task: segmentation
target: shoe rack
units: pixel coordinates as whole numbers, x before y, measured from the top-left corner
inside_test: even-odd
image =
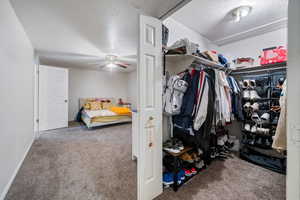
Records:
[[[270,66],[263,66],[238,70],[231,74],[239,81],[250,80],[255,80],[259,78],[265,77],[269,79],[269,84],[264,86],[268,89],[267,96],[263,97],[250,98],[244,98],[247,94],[243,98],[242,100],[244,119],[241,132],[242,136],[240,151],[240,157],[243,159],[266,168],[284,174],[286,173],[286,154],[277,152],[276,150],[272,149],[273,137],[275,133],[277,125],[276,117],[279,117],[280,111],[278,111],[279,97],[274,97],[273,94],[278,90],[275,84],[277,79],[280,77],[286,77],[286,63],[279,63],[278,65],[274,64]],[[244,107],[245,103],[252,105],[256,104],[263,105],[265,110],[257,110],[258,116],[258,120],[255,120],[255,117],[252,117],[254,111],[250,111]],[[271,120],[262,122],[260,118],[265,113],[271,113],[272,115]],[[243,90],[255,90],[255,87],[245,88]],[[274,109],[274,111],[270,110]]]

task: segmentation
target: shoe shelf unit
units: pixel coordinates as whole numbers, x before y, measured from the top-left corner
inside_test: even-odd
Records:
[[[164,186],[164,188],[172,187],[172,189],[176,192],[177,192],[179,188],[187,183],[194,177],[206,168],[205,164],[202,168],[197,168],[194,163],[190,163],[190,165],[194,167],[196,169],[196,173],[192,174],[189,176],[184,175],[185,179],[180,181],[180,184],[178,181],[178,175],[180,171],[182,168],[181,166],[176,167],[172,170],[173,178],[173,184],[172,184],[168,186]],[[166,150],[163,150],[166,154],[172,156],[177,163],[182,162],[181,158],[179,157],[186,153],[190,151],[193,151],[194,149],[195,148],[186,146],[185,148],[178,153],[174,153]]]
[[[267,65],[263,65],[250,67],[242,67],[231,71],[230,75],[234,76],[237,75],[243,75],[252,73],[253,74],[270,73],[278,71],[276,72],[278,72],[286,70],[287,66],[287,62],[283,62],[279,63],[276,63]]]
[[[165,152],[175,157],[178,157],[187,152],[193,150],[193,148],[191,147],[183,147],[185,148],[178,153],[175,153],[168,151],[164,149],[162,150]]]
[[[286,153],[280,153],[273,149],[272,150],[273,137],[275,134],[277,123],[276,119],[278,119],[280,112],[272,112],[271,108],[279,105],[279,97],[275,96],[274,92],[278,91],[277,87],[277,79],[286,77],[286,62],[263,66],[251,67],[234,70],[229,74],[241,81],[246,80],[257,80],[261,78],[266,78],[269,80],[268,85],[264,85],[264,87],[268,88],[266,93],[267,95],[262,98],[260,97],[252,99],[242,99],[242,105],[248,102],[252,105],[255,103],[261,104],[262,103],[268,105],[268,109],[264,107],[263,110],[251,111],[244,109],[243,111],[245,119],[243,122],[243,129],[241,130],[242,136],[240,151],[240,157],[245,160],[271,170],[284,174],[286,173]],[[260,117],[265,113],[273,114],[268,121],[262,121]],[[255,112],[259,115],[259,121],[255,120],[251,115]],[[257,131],[257,127],[269,130],[266,133]],[[250,87],[250,89],[246,88],[245,90],[256,90],[256,87]],[[257,126],[255,129],[251,130],[253,126]],[[246,130],[246,123],[248,127]]]

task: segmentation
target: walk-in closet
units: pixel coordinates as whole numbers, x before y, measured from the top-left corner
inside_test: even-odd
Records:
[[[254,23],[253,18],[257,17],[256,5],[244,4],[234,7],[232,1],[220,3],[226,8],[231,6],[233,8],[215,29],[209,29],[210,17],[221,16],[216,13],[219,7],[212,11],[209,16],[207,11],[202,15],[208,15],[200,19],[198,14],[192,15],[200,4],[193,1],[164,21],[162,30],[163,78],[163,157],[162,162],[163,178],[163,194],[159,199],[184,198],[184,193],[190,198],[202,199],[201,192],[192,195],[194,190],[203,190],[202,195],[207,195],[208,199],[215,199],[210,196],[208,191],[218,190],[227,193],[234,188],[235,192],[230,198],[225,194],[224,198],[220,197],[216,199],[246,199],[247,190],[257,190],[255,195],[247,199],[285,199],[285,177],[287,165],[286,125],[287,65],[287,28],[278,28],[271,30],[271,26],[264,27],[264,33],[261,27],[256,27],[251,30],[246,28],[248,23]],[[204,6],[214,6],[213,2],[204,1],[198,11],[204,11]],[[240,29],[237,33],[225,37],[226,33],[230,32],[227,28]],[[203,37],[199,39],[190,33],[201,33]],[[182,26],[186,26],[193,31],[181,30]],[[245,17],[238,12],[246,12]],[[219,180],[222,187],[216,185]],[[288,2],[281,1],[281,6]],[[202,22],[206,17],[208,22]],[[210,39],[205,41],[205,35]],[[261,20],[266,20],[262,15]]]

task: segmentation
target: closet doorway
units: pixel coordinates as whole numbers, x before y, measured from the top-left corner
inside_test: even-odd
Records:
[[[288,123],[287,132],[288,151],[286,158],[293,161],[288,162],[287,171],[287,191],[286,198],[292,200],[300,198],[299,187],[300,178],[299,174],[300,164],[299,160],[300,156],[298,133],[299,115],[291,105],[296,106],[296,100],[299,100],[299,93],[293,91],[298,91],[294,83],[298,82],[298,79],[294,76],[300,71],[296,67],[296,56],[299,51],[299,44],[295,42],[297,40],[296,36],[300,31],[299,26],[295,25],[297,21],[293,21],[299,17],[295,8],[299,8],[300,3],[295,1],[289,1],[289,29],[288,33],[289,39],[289,61],[287,73],[287,76],[290,82],[289,83],[293,82],[293,86],[289,85],[288,94],[294,97],[289,99],[290,103],[288,109],[289,115],[287,118]],[[160,129],[164,130],[162,126],[158,124],[154,129],[147,129],[151,124],[152,119],[151,115],[149,118],[139,118],[139,147],[140,145],[139,152],[138,165],[144,163],[138,167],[138,193],[138,199],[152,199],[162,192],[162,179],[160,182],[157,177],[162,178],[157,171],[158,170],[163,174],[163,169],[161,168],[162,162],[159,158],[154,156],[154,152],[159,151],[158,155],[163,153],[162,149],[155,148],[156,143],[160,144],[160,141],[164,134]],[[140,35],[141,33],[140,41],[143,45],[143,39],[146,38],[146,42],[150,43],[154,41],[155,37],[151,33],[157,26],[152,24],[143,32],[141,29]],[[142,85],[139,90],[139,98],[141,99],[145,98],[145,90],[148,89],[142,81],[154,80],[152,79],[143,79],[144,75],[138,73],[139,79],[139,85]],[[139,70],[148,70],[145,66],[149,65],[149,61],[144,63],[143,47],[140,43],[140,57]],[[147,114],[147,110],[138,109],[140,117]],[[154,71],[146,71],[148,72],[147,76],[149,77],[153,74],[155,74]],[[184,62],[184,59],[178,59],[176,63]],[[159,182],[159,186],[154,185],[155,180]],[[155,135],[153,140],[153,133],[158,134],[159,138]],[[161,82],[157,80],[156,84],[161,84]],[[186,37],[183,32],[181,37]],[[250,45],[256,44],[247,42]],[[156,95],[161,96],[162,92]],[[141,34],[146,33],[145,37]],[[191,36],[192,40],[196,37]],[[169,32],[170,36],[173,32]],[[293,118],[289,118],[289,116],[293,116]],[[200,60],[202,59],[196,58],[196,59]],[[227,41],[221,41],[224,42],[229,42]],[[179,72],[177,69],[175,71]]]

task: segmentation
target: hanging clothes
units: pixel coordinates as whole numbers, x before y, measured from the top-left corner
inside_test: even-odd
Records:
[[[282,91],[281,96],[279,100],[281,110],[275,135],[273,141],[272,148],[276,149],[280,151],[287,150],[287,137],[286,128],[287,128],[286,124],[287,98],[287,80],[285,80],[282,86]]]
[[[216,119],[216,124],[219,125],[225,125],[225,124],[230,122],[231,120],[231,114],[232,110],[231,101],[231,89],[227,80],[227,78],[225,72],[216,70],[215,72],[216,76],[215,88],[217,97],[216,98],[216,114],[217,112]]]
[[[230,75],[227,79],[232,92],[231,94],[232,106],[232,113],[236,119],[240,120],[240,121],[244,120],[243,110],[242,103],[242,91],[239,86],[235,79],[231,76]]]
[[[208,105],[209,97],[208,93],[210,88],[209,87],[208,78],[206,72],[202,71],[201,70],[200,75],[196,101],[196,105],[194,111],[194,119],[193,128],[198,131],[206,119],[208,110]]]
[[[174,127],[178,128],[179,129],[185,133],[192,135],[194,135],[193,129],[192,127],[193,121],[192,116],[194,108],[195,103],[195,99],[197,91],[197,84],[199,80],[199,73],[195,73],[189,74],[191,73],[187,73],[183,76],[183,80],[185,80],[189,86],[183,97],[183,101],[181,106],[181,110],[180,114],[173,116],[173,121]]]

